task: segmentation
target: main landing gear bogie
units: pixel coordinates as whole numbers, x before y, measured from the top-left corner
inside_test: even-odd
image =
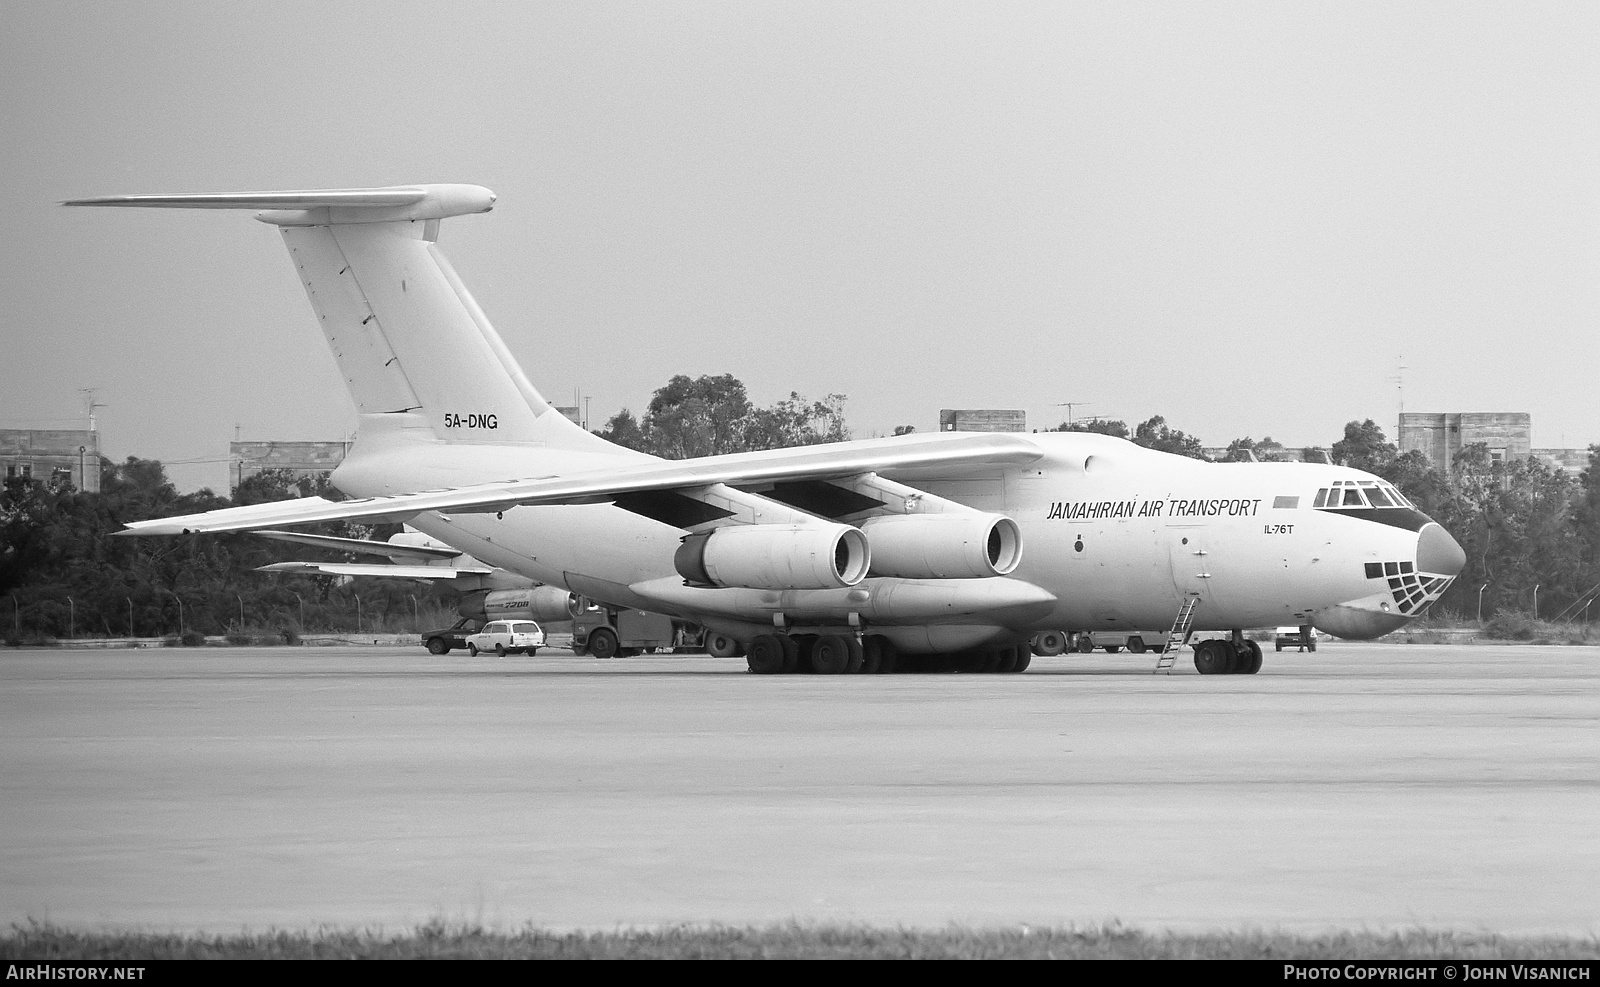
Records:
[[[1247,640],[1237,643],[1224,639],[1197,641],[1194,646],[1194,664],[1199,674],[1256,674],[1262,666],[1263,658],[1261,646],[1256,642]]]
[[[953,654],[902,655],[888,639],[879,635],[860,637],[846,633],[822,634],[763,634],[752,640],[746,648],[747,665],[751,674],[792,674],[797,672],[830,675],[955,672],[997,674],[1020,673],[1030,665],[1032,653],[1029,643],[971,650]]]

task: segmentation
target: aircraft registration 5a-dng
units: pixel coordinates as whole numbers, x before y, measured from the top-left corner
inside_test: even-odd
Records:
[[[349,390],[359,421],[354,445],[331,479],[349,501],[312,498],[133,523],[125,535],[256,530],[340,519],[398,519],[488,566],[614,607],[641,608],[697,622],[742,645],[752,672],[859,672],[920,666],[1012,673],[1027,668],[1031,635],[1045,629],[1230,631],[1228,639],[1197,642],[1194,662],[1202,672],[1254,672],[1262,657],[1245,628],[1306,624],[1345,638],[1371,638],[1400,627],[1441,595],[1465,564],[1460,545],[1391,485],[1365,472],[1320,463],[1202,463],[1091,433],[921,434],[667,462],[610,444],[568,420],[537,392],[437,246],[441,219],[490,211],[496,196],[477,185],[420,185],[369,189],[123,196],[77,200],[67,205],[247,209],[279,231]]]

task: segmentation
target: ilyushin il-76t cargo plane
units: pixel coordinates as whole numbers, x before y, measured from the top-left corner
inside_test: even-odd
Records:
[[[341,519],[399,520],[489,565],[616,607],[639,608],[695,621],[744,645],[751,672],[842,672],[924,668],[1017,673],[1028,666],[1030,637],[1042,629],[1110,630],[1157,627],[1233,633],[1195,643],[1194,664],[1204,674],[1258,671],[1262,653],[1244,629],[1297,623],[1347,638],[1371,638],[1398,628],[1437,599],[1464,566],[1458,542],[1383,479],[1348,467],[1297,463],[1203,463],[1090,433],[925,433],[669,462],[612,445],[567,419],[536,391],[436,244],[441,219],[490,211],[496,196],[481,186],[440,184],[367,189],[125,196],[76,200],[67,205],[248,209],[279,230],[359,414],[356,440],[331,481],[354,500],[299,499],[133,523],[125,535],[254,530]]]

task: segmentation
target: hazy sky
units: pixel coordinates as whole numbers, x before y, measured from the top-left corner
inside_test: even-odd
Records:
[[[0,2],[0,369],[0,427],[72,427],[83,420],[81,388],[96,387],[104,452],[163,459],[181,488],[226,487],[225,455],[237,423],[246,439],[338,439],[355,416],[276,231],[237,212],[66,210],[57,201],[86,195],[471,182],[500,195],[493,213],[447,221],[439,242],[537,386],[558,405],[586,395],[595,426],[625,405],[637,412],[672,374],[734,374],[759,402],[843,392],[856,436],[935,427],[940,407],[1023,407],[1035,427],[1093,413],[1135,422],[1156,414],[1210,444],[1267,435],[1291,445],[1330,443],[1349,419],[1376,418],[1392,437],[1400,397],[1409,411],[1529,411],[1540,447],[1600,443],[1600,207],[1600,4],[1586,3],[624,3]]]

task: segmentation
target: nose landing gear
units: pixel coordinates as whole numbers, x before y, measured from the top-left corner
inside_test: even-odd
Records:
[[[1235,632],[1235,640],[1218,639],[1197,642],[1194,646],[1194,664],[1199,674],[1255,674],[1260,670],[1263,660],[1262,650],[1257,642],[1244,640],[1241,632]]]

